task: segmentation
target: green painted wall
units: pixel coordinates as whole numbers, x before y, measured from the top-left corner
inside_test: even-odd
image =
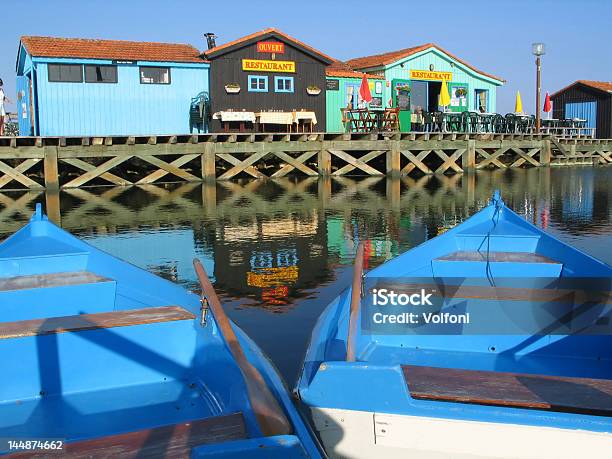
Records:
[[[328,80],[339,80],[339,90],[326,90],[326,132],[344,132],[344,128],[342,124],[340,108],[346,108],[347,102],[347,85],[356,85],[358,88],[361,84],[361,78],[343,78],[330,76],[325,78]],[[384,80],[376,79],[370,79],[369,81],[371,92],[373,97],[382,97],[383,108],[387,106],[386,103],[388,99],[384,99],[385,89],[385,84]],[[381,81],[383,86],[383,95],[375,93],[375,81]]]
[[[357,78],[347,78],[327,77],[326,80],[339,80],[339,90],[326,90],[326,132],[343,132],[344,128],[342,124],[340,109],[346,107],[347,97],[346,84],[360,84],[361,80]]]
[[[496,112],[496,90],[502,83],[479,74],[459,62],[453,59],[436,49],[431,48],[422,52],[399,61],[378,70],[384,70],[385,77],[388,82],[394,79],[410,79],[410,70],[423,70],[428,71],[433,63],[434,71],[445,72],[452,72],[453,76],[451,84],[462,83],[468,86],[468,96],[467,108],[472,111],[475,109],[474,104],[474,90],[479,89],[488,90],[489,97],[488,104],[488,112]],[[391,89],[384,85],[384,89],[385,95],[383,100],[389,100]],[[374,70],[368,69],[371,73]]]

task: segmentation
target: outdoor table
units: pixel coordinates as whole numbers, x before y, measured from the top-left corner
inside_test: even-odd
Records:
[[[293,112],[256,112],[255,115],[263,131],[265,131],[265,125],[270,124],[285,125],[287,129],[287,132],[291,132],[291,127],[294,122],[294,117]]]
[[[220,111],[213,114],[213,119],[219,119],[223,126],[225,132],[229,132],[230,127],[230,123],[235,122],[239,123],[239,132],[245,132],[245,122],[255,123],[255,113],[247,111]]]
[[[313,126],[317,124],[316,114],[312,111],[301,110],[299,111],[293,111],[293,121],[296,125],[297,132],[299,132],[300,121],[302,121],[302,127],[304,133],[305,131],[305,126],[307,122],[310,126],[310,132],[314,131],[313,130]]]

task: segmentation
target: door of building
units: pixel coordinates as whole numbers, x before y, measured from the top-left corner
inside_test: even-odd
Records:
[[[596,128],[597,102],[593,101],[591,102],[567,103],[565,106],[565,119],[572,119],[576,118],[579,119],[586,120],[586,127]]]
[[[426,81],[412,80],[411,83],[411,100],[410,107],[412,112],[416,112],[419,107],[423,110],[426,110],[428,106],[428,84]]]
[[[345,86],[346,96],[345,103],[345,107],[353,109],[357,109],[359,104],[359,92],[360,84],[354,83],[347,83]]]
[[[428,104],[427,111],[431,112],[440,110],[439,103],[439,99],[441,88],[441,82],[434,81],[430,81],[428,84]]]
[[[24,76],[17,76],[17,112],[19,128],[19,136],[33,136],[33,113],[31,105],[31,99],[32,93],[30,76],[22,75]]]

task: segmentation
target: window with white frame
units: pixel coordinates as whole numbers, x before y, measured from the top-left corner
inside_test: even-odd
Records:
[[[144,66],[140,68],[140,80],[142,84],[170,84],[171,82],[170,68],[166,67],[152,67]]]

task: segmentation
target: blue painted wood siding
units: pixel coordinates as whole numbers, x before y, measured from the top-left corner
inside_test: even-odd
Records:
[[[26,76],[17,76],[16,85],[17,92],[16,109],[18,118],[19,130],[19,136],[29,136],[33,135],[31,117],[29,78]]]
[[[48,62],[35,62],[37,70],[36,74],[39,129],[39,135],[48,136],[85,136],[185,134],[190,133],[190,123],[189,112],[191,99],[203,91],[209,91],[209,64],[143,63],[137,65],[118,65],[118,83],[114,84],[84,83],[60,83],[48,81]],[[171,84],[140,84],[139,65],[147,65],[171,68]],[[58,59],[53,62],[89,64],[110,64],[110,61],[91,61]]]
[[[596,117],[597,113],[597,104],[596,100],[591,102],[566,103],[565,108],[565,118],[571,119],[576,118],[582,119],[586,120],[586,126],[593,128],[597,127],[597,121]]]

